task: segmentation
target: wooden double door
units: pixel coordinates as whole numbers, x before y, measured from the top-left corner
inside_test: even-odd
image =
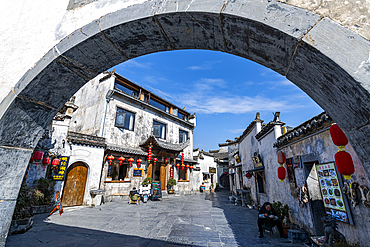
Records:
[[[81,162],[77,162],[72,165],[68,168],[66,177],[63,190],[62,197],[61,201],[63,206],[73,206],[82,205],[83,201],[86,184],[88,172],[88,169],[85,164]]]

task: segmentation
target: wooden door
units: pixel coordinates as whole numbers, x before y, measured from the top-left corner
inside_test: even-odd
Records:
[[[166,184],[167,186],[167,179],[166,181],[167,175],[167,165],[165,164],[161,164],[160,167],[160,178],[162,189],[163,190],[167,190]]]
[[[79,162],[78,162],[74,164],[73,164],[68,170],[64,186],[62,197],[62,205],[65,206],[72,206],[81,205],[83,204],[83,200],[85,189],[87,178],[88,169],[87,168],[83,163]]]

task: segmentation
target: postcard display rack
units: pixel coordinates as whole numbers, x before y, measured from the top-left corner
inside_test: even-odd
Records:
[[[349,211],[349,206],[348,201],[346,197],[342,192],[343,183],[340,174],[338,173],[334,162],[328,162],[330,163],[318,164],[316,165],[316,169],[322,197],[326,214],[328,214],[332,216],[338,221],[344,222],[352,225],[353,223],[351,215]]]

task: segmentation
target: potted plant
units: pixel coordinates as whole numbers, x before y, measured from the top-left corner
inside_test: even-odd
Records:
[[[118,175],[118,173],[115,169],[111,174],[112,179],[115,180],[116,180],[116,179]]]
[[[174,194],[174,191],[173,186],[176,185],[176,180],[172,178],[170,178],[167,183],[168,185],[168,189],[169,187],[168,192],[170,194]]]
[[[210,186],[210,192],[213,192],[213,183],[211,183]]]
[[[285,205],[283,204],[279,201],[275,202],[275,200],[272,204],[273,208],[274,208],[279,219],[282,223],[283,229],[284,234],[287,236],[287,231],[290,227],[289,220],[289,211],[290,209],[288,205],[286,203]]]
[[[143,186],[147,186],[147,185],[152,183],[152,178],[148,177],[144,179],[142,183]]]

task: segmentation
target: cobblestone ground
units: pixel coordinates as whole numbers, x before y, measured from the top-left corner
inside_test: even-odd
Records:
[[[278,232],[272,235],[266,234],[264,238],[258,238],[257,219],[258,211],[232,204],[227,200],[228,191],[221,191],[216,193],[209,193],[184,196],[171,196],[164,198],[160,201],[151,201],[137,205],[129,205],[125,202],[111,202],[95,208],[85,207],[66,208],[65,213],[60,216],[57,212],[49,217],[45,214],[36,215],[33,228],[23,234],[8,236],[6,247],[21,246],[169,246],[296,246],[300,246],[291,244],[285,239],[280,239]]]

